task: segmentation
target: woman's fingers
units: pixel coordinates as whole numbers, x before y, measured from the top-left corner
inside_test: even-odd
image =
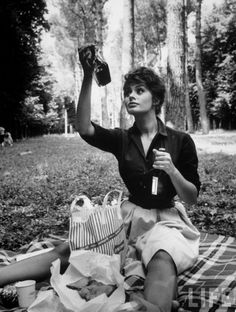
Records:
[[[95,60],[96,56],[95,51],[95,46],[91,45],[89,46],[83,47],[79,49],[79,58],[82,66],[84,70],[93,70],[94,68]]]

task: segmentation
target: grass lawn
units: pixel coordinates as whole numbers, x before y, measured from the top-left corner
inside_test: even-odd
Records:
[[[0,148],[0,220],[1,224],[0,231],[0,248],[14,250],[36,238],[44,237],[50,234],[67,236],[69,209],[74,196],[80,193],[85,193],[96,203],[100,203],[106,193],[110,190],[116,188],[121,189],[128,194],[119,176],[115,158],[111,155],[89,146],[77,136],[67,136],[52,135],[28,139],[17,142],[10,148]],[[189,207],[189,213],[194,223],[201,230],[219,234],[235,236],[236,230],[236,132],[216,132],[205,136],[197,135],[192,136],[196,144],[199,157],[199,171],[202,183],[202,187],[197,206]]]

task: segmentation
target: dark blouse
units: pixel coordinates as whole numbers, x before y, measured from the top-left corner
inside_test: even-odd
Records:
[[[173,206],[173,199],[176,195],[176,191],[168,175],[164,171],[155,169],[152,167],[154,159],[153,149],[165,148],[166,151],[170,153],[173,162],[176,167],[187,180],[194,184],[199,192],[200,186],[199,176],[197,171],[198,165],[198,160],[195,145],[190,135],[183,132],[177,131],[165,126],[159,118],[158,120],[158,131],[152,141],[146,156],[145,156],[142,144],[139,131],[135,124],[129,130],[123,130],[119,128],[111,129],[106,129],[94,123],[95,133],[93,136],[81,136],[87,143],[100,149],[114,154],[118,161],[119,169],[120,174],[130,194],[129,200],[134,203],[146,209],[156,208],[160,209]],[[158,177],[158,183],[157,194],[152,194],[153,176]]]

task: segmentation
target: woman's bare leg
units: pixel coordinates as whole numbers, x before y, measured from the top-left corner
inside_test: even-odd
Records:
[[[69,263],[68,260],[70,255],[70,251],[69,244],[65,242],[63,242],[50,251],[16,262],[9,265],[0,269],[0,287],[18,281],[22,280],[33,279],[39,282],[44,280],[50,277],[51,272],[50,271],[51,263],[59,258],[61,261],[61,267],[62,273],[67,268]]]
[[[149,302],[157,306],[157,311],[166,312],[171,312],[172,302],[176,297],[177,283],[177,277],[175,265],[172,259],[168,253],[163,250],[159,250],[154,256],[149,263],[147,269],[147,276],[145,281],[144,290],[144,298]]]

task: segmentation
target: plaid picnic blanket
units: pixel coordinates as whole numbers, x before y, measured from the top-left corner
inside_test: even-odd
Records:
[[[201,233],[200,246],[200,254],[198,260],[194,266],[178,277],[178,299],[184,309],[195,312],[236,312],[236,239],[232,237],[227,237],[219,235],[212,235],[205,233]],[[21,248],[18,253],[22,254],[53,247],[59,242],[49,239],[41,242],[34,241],[28,245]],[[143,289],[144,280],[138,276],[125,276],[125,288],[127,293],[139,291]],[[0,267],[15,261],[16,253],[0,250]],[[10,311],[0,306],[0,311]],[[23,311],[19,309],[14,309],[14,312]]]
[[[189,270],[180,276],[178,282],[179,300],[185,309],[192,311],[198,311],[203,312],[207,311],[212,312],[216,311],[223,312],[223,311],[232,312],[236,312],[236,239],[232,237],[227,237],[219,235],[210,235],[201,233],[200,254],[197,263]]]

